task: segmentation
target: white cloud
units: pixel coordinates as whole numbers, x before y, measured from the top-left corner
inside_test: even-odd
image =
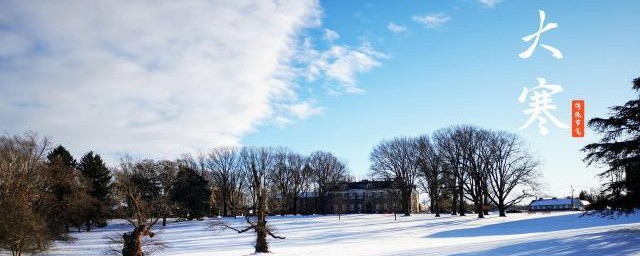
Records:
[[[480,3],[487,7],[491,8],[495,7],[495,5],[503,1],[501,0],[478,0]]]
[[[300,86],[294,83],[298,72],[291,62],[297,58],[298,39],[305,28],[320,26],[320,7],[316,1],[283,0],[251,1],[110,1],[16,1],[3,1],[0,11],[0,55],[3,59],[0,68],[0,121],[6,132],[36,131],[50,136],[76,153],[89,150],[113,156],[120,153],[157,157],[174,157],[178,154],[218,145],[238,144],[241,137],[263,122],[306,118],[322,112],[322,107],[299,96]],[[346,92],[357,88],[355,75],[379,65],[372,48],[335,46],[307,61],[323,76],[347,84]]]
[[[442,13],[430,13],[432,14],[427,14],[423,16],[413,16],[412,19],[416,22],[424,25],[428,28],[435,28],[443,26],[446,23],[452,19],[447,15]]]
[[[323,112],[324,108],[322,107],[315,106],[315,102],[306,101],[302,102],[288,106],[290,111],[297,117],[300,119],[305,119],[311,116],[324,113]]]
[[[366,41],[357,47],[353,47],[342,45],[331,44],[328,49],[321,51],[314,49],[308,37],[305,41],[301,50],[303,58],[301,62],[305,63],[304,76],[310,81],[315,81],[319,78],[324,79],[335,86],[328,88],[332,94],[353,93],[361,93],[365,91],[357,85],[357,75],[368,71],[381,65],[380,60],[386,58],[386,55],[377,51]]]
[[[388,30],[389,30],[395,33],[401,33],[406,32],[407,28],[404,26],[399,25],[392,22],[390,22],[387,26]]]
[[[328,29],[324,29],[323,39],[329,42],[332,42],[338,39],[339,38],[339,34],[335,31]]]

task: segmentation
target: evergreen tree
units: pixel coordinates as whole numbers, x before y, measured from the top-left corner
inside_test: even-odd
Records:
[[[44,213],[48,216],[47,227],[54,234],[61,234],[62,236],[57,238],[65,238],[65,231],[68,231],[72,221],[70,219],[74,213],[72,211],[70,205],[74,205],[77,198],[80,198],[75,193],[83,193],[80,185],[77,181],[77,169],[76,171],[77,162],[73,157],[63,146],[59,145],[47,155],[47,166],[43,170],[47,189],[50,193],[48,194],[47,201],[48,207]]]
[[[208,181],[191,168],[184,167],[179,170],[171,195],[172,200],[179,206],[179,210],[184,217],[190,220],[193,219],[200,219],[208,214],[210,206],[209,202],[210,196],[210,191],[208,187]]]
[[[52,150],[47,156],[49,163],[61,164],[62,165],[71,168],[75,168],[77,167],[77,163],[69,151],[68,151],[61,145],[59,145],[59,146]]]
[[[88,189],[88,193],[93,200],[93,208],[90,214],[88,214],[88,218],[85,224],[88,232],[92,226],[102,227],[106,226],[106,220],[109,216],[111,203],[111,173],[99,155],[92,152],[89,152],[83,156],[79,164],[79,168],[87,184]]]
[[[591,208],[602,214],[608,215],[616,212],[621,213],[629,213],[635,211],[640,205],[640,78],[636,78],[633,82],[633,88],[636,92],[636,99],[629,101],[625,105],[611,107],[611,116],[607,118],[594,118],[589,121],[589,127],[600,133],[604,133],[600,142],[587,145],[583,149],[587,154],[585,160],[588,164],[599,163],[608,165],[608,169],[599,175],[605,181],[603,190]]]
[[[49,175],[53,184],[50,184],[53,194],[56,200],[62,201],[72,193],[72,186],[71,182],[73,182],[72,177],[71,177],[76,170],[77,162],[73,157],[63,146],[59,145],[47,155],[49,169],[51,173]]]

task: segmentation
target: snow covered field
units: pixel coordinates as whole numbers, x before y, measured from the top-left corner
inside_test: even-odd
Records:
[[[596,217],[581,217],[576,213],[529,214],[511,214],[506,218],[498,218],[494,213],[485,219],[478,219],[473,216],[460,217],[445,215],[439,218],[424,214],[418,214],[408,217],[400,217],[395,221],[392,215],[343,215],[340,221],[337,216],[316,216],[272,217],[268,219],[278,235],[287,236],[285,240],[269,239],[271,249],[274,255],[640,255],[640,214],[613,220]],[[254,234],[250,232],[239,234],[231,230],[221,231],[207,230],[209,220],[170,223],[160,231],[159,235],[168,247],[155,255],[248,255],[253,252]],[[90,232],[74,233],[79,240],[72,244],[58,243],[48,255],[100,255],[107,248],[105,236],[124,232],[128,227],[122,220],[111,221],[108,227]],[[241,224],[243,219],[228,218],[229,223]]]

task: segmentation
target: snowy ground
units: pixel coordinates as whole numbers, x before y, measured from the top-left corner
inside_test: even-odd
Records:
[[[337,216],[269,217],[269,222],[276,230],[276,234],[286,236],[285,240],[269,239],[271,249],[274,255],[640,255],[640,214],[613,220],[596,217],[581,217],[576,213],[529,214],[511,214],[506,218],[498,218],[494,213],[485,219],[478,219],[473,216],[461,217],[445,215],[439,218],[424,214],[418,214],[408,217],[400,217],[395,221],[392,215],[344,215],[340,221]],[[168,247],[155,255],[250,255],[253,251],[254,233],[238,234],[232,230],[220,231],[207,230],[209,220],[171,223],[160,230],[159,236]],[[108,227],[90,232],[74,233],[78,240],[72,244],[58,243],[48,255],[102,255],[107,247],[105,236],[124,232],[128,227],[123,221],[111,221]],[[228,222],[240,225],[244,219],[229,218]]]

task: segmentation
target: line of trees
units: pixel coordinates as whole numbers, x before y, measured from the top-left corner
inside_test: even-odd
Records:
[[[72,240],[68,233],[71,229],[84,229],[88,231],[95,227],[102,227],[106,225],[106,219],[110,218],[112,202],[111,174],[98,154],[90,152],[84,155],[79,164],[64,147],[59,146],[50,151],[51,143],[49,139],[40,137],[33,133],[29,133],[22,135],[0,135],[0,207],[0,248],[10,251],[14,255],[39,252],[47,250],[53,240]]]
[[[395,187],[399,189],[402,210],[406,216],[411,212],[411,194],[418,186],[429,195],[431,212],[439,218],[442,203],[447,201],[453,214],[465,215],[467,200],[472,202],[479,219],[488,213],[489,205],[494,205],[499,211],[500,216],[506,216],[506,210],[526,198],[533,196],[538,186],[537,181],[540,175],[538,171],[539,161],[532,155],[524,141],[517,135],[505,132],[487,130],[468,125],[447,128],[436,131],[432,136],[422,135],[415,137],[404,137],[383,141],[374,148],[370,155],[372,164],[371,168],[374,175],[380,178],[395,181]]]
[[[284,216],[292,206],[294,215],[298,213],[297,206],[298,199],[308,193],[315,192],[319,213],[326,213],[325,204],[335,184],[345,179],[347,175],[345,165],[341,162],[331,153],[318,151],[304,157],[285,148],[246,147],[242,148],[216,148],[199,158],[204,171],[210,173],[221,205],[223,214],[232,213],[233,216],[237,216],[239,201],[246,200],[250,202],[250,214],[244,214],[248,226],[241,228],[233,227],[221,221],[212,223],[214,227],[228,228],[241,233],[253,230],[256,234],[255,253],[269,252],[267,236],[279,239],[284,239],[284,237],[276,235],[267,223],[267,215],[279,213]]]
[[[132,231],[125,233],[117,242],[124,247],[117,254],[128,255],[143,255],[142,246],[144,236],[153,237],[152,227],[162,218],[165,226],[167,216],[174,215],[188,219],[201,218],[209,215],[210,186],[208,182],[200,173],[196,172],[186,160],[156,162],[148,159],[135,161],[130,158],[123,158],[118,168],[109,169],[99,155],[89,151],[78,161],[62,146],[52,147],[50,140],[33,133],[27,133],[22,135],[0,135],[0,217],[0,249],[7,250],[13,255],[43,252],[48,250],[54,240],[65,241],[73,241],[69,233],[74,230],[78,232],[106,226],[109,218],[120,218],[128,220],[132,225]]]
[[[119,166],[109,169],[99,155],[92,152],[85,154],[78,162],[62,145],[52,149],[50,140],[31,133],[13,136],[5,135],[0,138],[0,217],[0,249],[8,250],[14,255],[47,251],[53,240],[72,241],[69,231],[79,232],[106,226],[108,218],[126,219],[131,225],[131,230],[109,240],[113,245],[112,253],[135,256],[145,255],[165,247],[157,239],[153,239],[156,225],[167,225],[167,218],[176,217],[189,220],[222,214],[226,216],[245,215],[249,229],[257,233],[256,252],[268,252],[266,237],[284,238],[274,234],[267,224],[266,216],[270,214],[298,213],[298,199],[310,193],[318,195],[315,207],[318,212],[326,212],[324,205],[331,195],[331,188],[348,177],[345,165],[329,152],[317,152],[304,156],[284,148],[225,147],[215,148],[195,157],[185,156],[173,161],[166,160],[158,161],[147,159],[135,160],[130,157],[121,158]]]
[[[274,234],[267,222],[267,214],[298,214],[298,199],[310,195],[315,199],[314,211],[324,214],[330,211],[326,208],[337,185],[348,179],[346,165],[329,152],[318,151],[305,156],[284,148],[228,147],[214,148],[195,157],[185,156],[176,161],[122,158],[118,167],[108,169],[98,154],[86,153],[78,163],[64,147],[59,146],[50,151],[50,141],[33,134],[0,137],[0,194],[1,212],[6,218],[0,219],[0,246],[16,255],[46,250],[53,240],[70,240],[69,230],[90,230],[95,227],[104,227],[108,218],[123,218],[131,224],[131,230],[113,240],[119,245],[118,254],[141,256],[163,247],[154,239],[154,227],[160,223],[167,226],[167,218],[176,217],[191,220],[213,215],[234,216],[245,215],[247,226],[243,228],[231,227],[223,223],[214,223],[219,227],[230,228],[239,232],[256,231],[256,252],[269,252],[267,237],[285,238]],[[522,139],[513,134],[486,130],[471,126],[458,126],[437,131],[432,136],[424,135],[383,141],[371,151],[372,172],[380,179],[392,180],[403,211],[408,216],[411,212],[411,198],[418,184],[431,198],[431,209],[438,217],[443,204],[464,215],[467,200],[472,202],[481,219],[488,204],[494,204],[504,217],[507,208],[533,193],[536,187],[538,162],[532,157]],[[516,189],[521,189],[523,193],[515,193]]]
[[[347,175],[346,166],[331,153],[319,151],[313,152],[307,157],[284,148],[259,148],[268,153],[269,169],[265,174],[268,182],[264,184],[271,200],[266,203],[275,205],[269,205],[271,209],[279,211],[274,213],[284,214],[291,213],[295,215],[299,213],[298,204],[300,198],[313,193],[317,200],[314,205],[318,213],[326,213],[325,205],[330,196],[331,190],[337,183],[346,179]],[[242,207],[249,204],[254,212],[258,194],[254,191],[251,177],[252,173],[246,161],[246,151],[254,148],[241,148],[223,147],[213,149],[198,157],[202,171],[209,174],[211,178],[211,183],[218,210],[224,216],[235,216],[246,211]]]

